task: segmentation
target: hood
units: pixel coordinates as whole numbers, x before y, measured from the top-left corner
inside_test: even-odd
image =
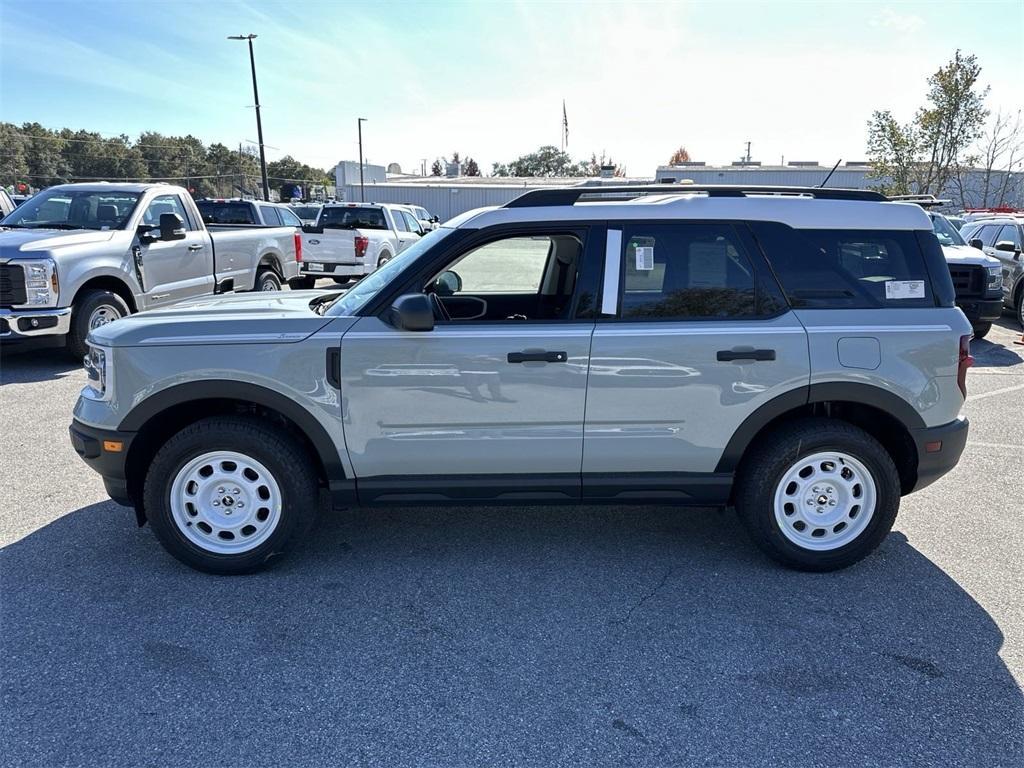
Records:
[[[36,257],[42,258],[62,248],[109,241],[114,236],[115,230],[80,230],[8,229],[0,228],[0,261],[5,261],[13,258]]]
[[[943,253],[946,261],[950,264],[968,264],[988,267],[993,266],[1000,266],[999,260],[993,257],[987,255],[978,249],[968,246],[942,246]]]
[[[294,343],[304,340],[334,319],[319,315],[309,308],[313,299],[336,291],[306,291],[258,292],[207,297],[178,303],[164,308],[150,310],[126,317],[90,332],[89,339],[99,345],[116,347],[166,345],[242,344]]]

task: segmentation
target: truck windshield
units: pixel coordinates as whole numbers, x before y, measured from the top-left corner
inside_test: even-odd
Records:
[[[380,208],[364,207],[325,207],[322,212],[320,225],[328,229],[359,229],[382,230],[388,229],[383,212]]]
[[[430,232],[401,253],[371,274],[365,277],[337,299],[326,309],[325,314],[333,316],[353,316],[367,304],[378,292],[389,284],[420,256],[453,233],[454,229],[441,228]]]
[[[140,193],[128,192],[72,190],[54,188],[39,193],[23,203],[0,222],[0,226],[41,229],[83,229],[102,230],[121,229],[127,224],[140,197]]]
[[[253,205],[247,202],[196,201],[204,222],[211,224],[256,224],[253,211]]]
[[[938,214],[932,214],[933,230],[940,244],[944,246],[952,246],[967,245],[964,239],[946,218]]]

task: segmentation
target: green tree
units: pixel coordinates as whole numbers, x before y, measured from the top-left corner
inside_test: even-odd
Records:
[[[467,156],[463,166],[463,175],[468,176],[477,177],[481,176],[481,171],[476,161],[471,157]]]
[[[567,153],[551,145],[541,147],[535,152],[520,157],[507,164],[494,164],[492,176],[533,177],[562,177],[574,175],[574,171],[578,170]]]
[[[668,161],[668,165],[673,166],[679,165],[682,163],[691,161],[691,157],[686,148],[682,145],[675,150]]]
[[[445,173],[440,159],[435,159],[431,167],[431,176],[441,176]]]
[[[919,149],[919,140],[914,123],[900,125],[889,111],[875,111],[869,124],[868,152],[872,167],[871,177],[879,182],[876,186],[884,194],[911,194]]]

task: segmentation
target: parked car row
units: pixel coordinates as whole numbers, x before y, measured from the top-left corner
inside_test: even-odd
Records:
[[[1024,216],[1014,216],[1005,215],[974,220],[966,224],[959,234],[971,245],[999,264],[1001,273],[1002,303],[1007,309],[1011,309],[1020,324],[1024,328],[1024,260],[1022,254],[1024,243]]]

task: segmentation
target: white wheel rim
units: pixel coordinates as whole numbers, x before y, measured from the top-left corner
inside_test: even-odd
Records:
[[[121,314],[116,307],[109,305],[101,305],[94,310],[90,316],[89,321],[89,329],[93,330],[121,318]]]
[[[775,492],[774,501],[775,519],[783,535],[791,542],[804,549],[816,551],[834,550],[852,542],[866,529],[874,513],[877,500],[876,483],[865,465],[853,456],[839,452],[820,452],[799,459],[784,472]]]
[[[184,537],[205,551],[218,554],[238,554],[253,550],[265,541],[277,527],[281,516],[282,495],[276,480],[264,465],[250,457],[234,451],[217,451],[202,454],[187,462],[176,475],[171,487],[170,501],[173,520]]]
[[[261,283],[261,291],[275,291],[279,289],[276,283],[272,278],[268,277],[264,277]]]

